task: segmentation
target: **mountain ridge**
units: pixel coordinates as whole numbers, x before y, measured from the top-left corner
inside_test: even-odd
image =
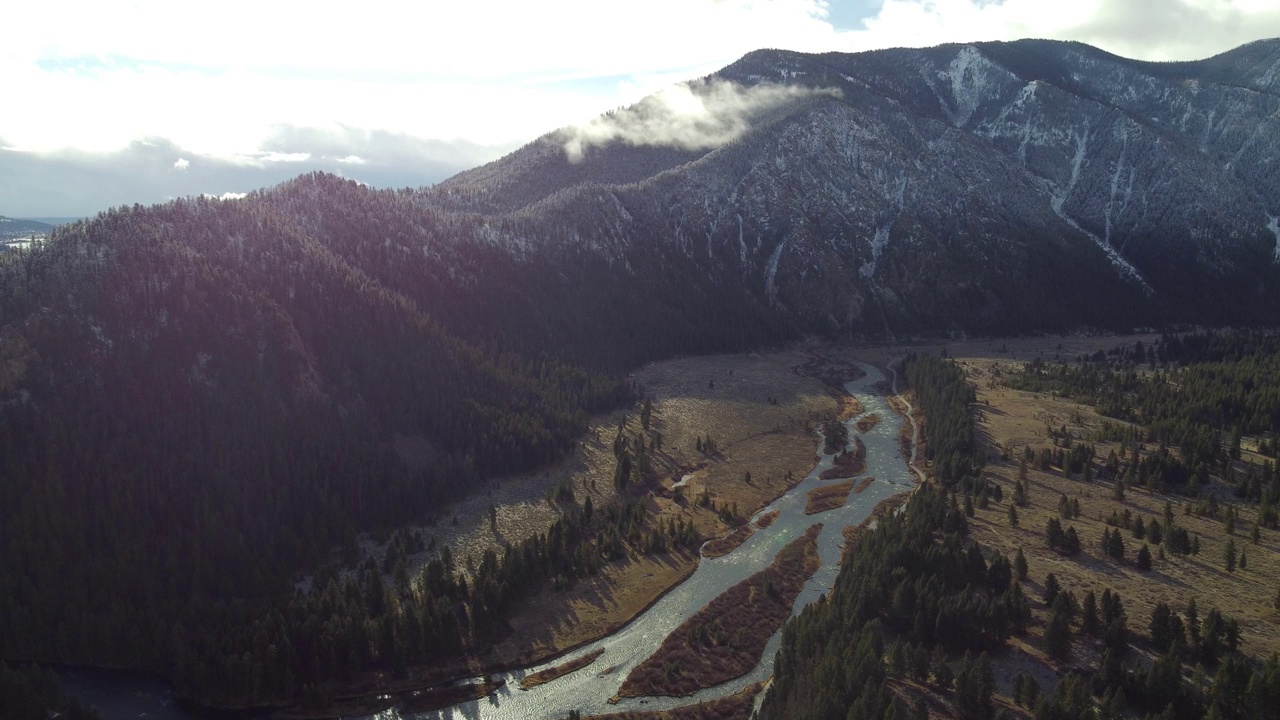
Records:
[[[577,165],[553,151],[567,131],[549,134],[478,173],[458,175],[427,192],[433,198],[484,195],[483,213],[532,211],[537,200],[576,188],[601,186],[623,196],[671,174],[705,177],[707,164],[757,142],[751,164],[760,165],[776,137],[764,137],[781,124],[794,133],[813,106],[845,105],[854,113],[828,120],[833,126],[816,142],[830,142],[872,127],[869,144],[892,137],[891,128],[912,126],[914,138],[899,138],[900,149],[883,157],[882,169],[896,165],[901,180],[924,160],[933,163],[927,174],[969,173],[964,187],[1020,184],[1038,187],[1039,200],[1016,210],[1032,228],[1054,228],[1094,246],[1122,276],[1137,280],[1143,295],[1164,294],[1154,305],[1175,308],[1163,318],[1208,322],[1215,315],[1195,312],[1199,302],[1179,289],[1194,283],[1256,291],[1234,302],[1264,300],[1276,277],[1266,261],[1280,259],[1280,234],[1271,227],[1280,182],[1270,164],[1277,151],[1267,130],[1280,106],[1271,93],[1212,80],[1231,67],[1248,64],[1252,74],[1240,81],[1266,89],[1280,74],[1280,42],[1272,39],[1192,63],[1148,63],[1128,60],[1078,43],[1025,41],[814,55],[785,51],[754,51],[711,77],[748,86],[778,80],[839,89],[842,97],[810,97],[754,124],[738,138],[690,159],[674,154],[646,158],[658,167],[643,178],[616,184],[608,173],[626,157],[644,150],[615,142],[590,150]],[[831,158],[807,157],[796,162],[827,162],[826,172],[839,183],[871,194],[859,205],[829,192],[823,212],[887,213],[899,204],[893,183],[877,192],[872,172],[832,167]],[[892,227],[857,227],[857,222],[825,227],[826,234],[843,238],[853,255],[843,269],[875,266],[885,248],[901,243]],[[723,190],[749,178],[739,169],[725,168],[718,193],[702,196],[703,211],[720,215],[698,226],[697,235],[714,235],[739,197]],[[776,236],[762,239],[767,249],[754,259],[753,291],[772,297],[767,269],[778,267],[773,254],[781,246],[783,256],[800,245]],[[976,165],[964,167],[947,153],[932,152],[940,145],[955,153],[959,147],[1015,161],[995,175]],[[689,233],[689,211],[666,219],[665,233]],[[537,176],[540,194],[512,185],[519,176]],[[1147,188],[1159,185],[1173,201],[1157,207]],[[831,188],[815,186],[796,193],[812,198]],[[1218,185],[1217,197],[1206,200],[1202,185]],[[1147,217],[1156,213],[1181,217],[1151,223]],[[1161,312],[1147,312],[1147,322],[1160,322]],[[503,174],[503,167],[520,167],[520,174]],[[623,213],[615,213],[614,224],[626,225]],[[957,218],[935,219],[935,229]],[[757,215],[777,217],[773,208]]]

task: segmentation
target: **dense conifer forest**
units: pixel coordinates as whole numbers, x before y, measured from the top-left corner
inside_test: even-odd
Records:
[[[665,528],[661,538],[637,537],[636,507],[578,509],[545,537],[483,562],[471,582],[462,582],[447,562],[428,568],[421,582],[385,587],[383,573],[369,569],[297,592],[293,578],[326,564],[335,553],[353,563],[357,533],[429,520],[448,502],[480,488],[489,479],[546,466],[571,452],[590,414],[633,401],[637,393],[620,372],[654,357],[738,349],[788,337],[786,328],[751,300],[683,277],[696,269],[637,252],[627,273],[589,258],[517,257],[481,242],[458,240],[460,219],[439,216],[415,192],[374,191],[331,176],[311,175],[234,203],[198,198],[113,210],[60,229],[34,250],[0,257],[0,592],[0,658],[148,669],[173,679],[181,696],[226,707],[286,702],[371,669],[402,675],[407,664],[441,660],[499,630],[513,594],[543,582],[569,583],[624,548],[655,552],[690,540],[688,528]],[[418,438],[430,451],[405,459],[394,448],[399,437]]]

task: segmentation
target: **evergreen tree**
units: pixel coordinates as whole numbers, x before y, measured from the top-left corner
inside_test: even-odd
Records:
[[[1043,598],[1046,606],[1051,606],[1061,591],[1061,587],[1055,573],[1049,573],[1046,577],[1043,592]]]
[[[1081,618],[1081,626],[1082,632],[1089,634],[1096,634],[1099,628],[1099,622],[1096,595],[1093,590],[1089,590],[1086,594],[1082,603]]]
[[[1055,611],[1046,627],[1044,636],[1046,653],[1058,661],[1066,661],[1070,656],[1070,638],[1069,621],[1064,613]]]
[[[1153,646],[1159,653],[1167,653],[1174,640],[1173,629],[1173,620],[1176,616],[1172,612],[1167,604],[1163,602],[1158,602],[1153,610],[1149,627]]]
[[[1136,563],[1137,569],[1141,571],[1149,571],[1152,566],[1152,560],[1150,551],[1148,546],[1145,542],[1141,547],[1137,556]]]
[[[1193,597],[1189,602],[1184,614],[1186,620],[1185,625],[1191,645],[1195,648],[1199,648],[1202,639],[1201,634],[1201,627],[1196,599]]]

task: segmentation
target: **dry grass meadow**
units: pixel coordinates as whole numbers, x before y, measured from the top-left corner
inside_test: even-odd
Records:
[[[1004,501],[976,511],[971,526],[974,538],[989,550],[1013,557],[1021,547],[1029,563],[1029,581],[1024,584],[1035,617],[1029,633],[1012,639],[1010,651],[994,660],[1000,686],[1006,693],[1016,672],[1031,674],[1045,690],[1055,685],[1060,668],[1043,651],[1043,630],[1050,613],[1039,600],[1047,574],[1052,573],[1080,599],[1088,590],[1118,592],[1124,600],[1129,632],[1136,637],[1140,655],[1148,661],[1148,625],[1155,603],[1165,602],[1178,612],[1194,597],[1202,617],[1212,607],[1240,622],[1242,652],[1259,659],[1280,651],[1280,614],[1272,605],[1280,588],[1280,533],[1263,529],[1257,546],[1249,538],[1257,510],[1235,499],[1231,489],[1216,477],[1209,490],[1222,504],[1235,506],[1240,514],[1233,539],[1220,520],[1185,514],[1191,498],[1149,492],[1142,488],[1127,488],[1123,502],[1113,499],[1112,483],[1067,479],[1057,468],[1041,471],[1030,465],[1027,472],[1028,506],[1018,508],[1018,527],[1011,527],[1007,509],[1018,474],[1018,459],[1025,448],[1052,447],[1045,428],[1066,426],[1074,438],[1096,445],[1099,461],[1118,445],[1092,439],[1103,419],[1090,407],[1062,398],[1007,389],[1001,383],[1002,377],[1033,358],[1059,359],[1141,341],[1150,345],[1154,336],[1049,338],[950,344],[945,349],[963,365],[977,392],[976,420],[980,441],[987,454],[986,476],[1003,487]],[[1153,561],[1151,571],[1138,571],[1134,558],[1144,541],[1123,530],[1127,553],[1123,562],[1106,557],[1098,546],[1109,515],[1127,510],[1147,520],[1163,518],[1165,503],[1172,503],[1176,524],[1201,537],[1201,553],[1182,558],[1150,544]],[[1083,551],[1068,558],[1046,547],[1045,524],[1057,516],[1061,496],[1080,502],[1080,517],[1060,522],[1077,528]],[[1077,635],[1073,641],[1071,666],[1095,666],[1099,660],[1099,641]],[[1229,538],[1248,551],[1248,568],[1229,573],[1224,568],[1224,547]],[[1004,698],[1001,705],[1015,717],[1031,717]]]

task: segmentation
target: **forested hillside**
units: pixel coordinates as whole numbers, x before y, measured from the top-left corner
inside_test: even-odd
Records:
[[[696,268],[637,249],[623,266],[595,256],[514,253],[484,240],[481,219],[442,216],[412,192],[377,191],[331,176],[311,175],[239,201],[185,199],[154,207],[122,208],[61,228],[41,247],[0,259],[0,553],[0,658],[154,669],[175,681],[180,694],[219,706],[288,702],[312,685],[352,680],[361,671],[443,661],[502,627],[510,591],[584,574],[637,537],[635,510],[615,509],[576,521],[565,532],[480,568],[477,585],[459,584],[447,563],[414,587],[383,587],[383,573],[368,572],[295,599],[292,582],[341,550],[346,563],[357,561],[356,533],[429,520],[449,502],[503,475],[544,467],[570,452],[590,414],[630,401],[636,393],[619,372],[655,357],[755,347],[791,336],[786,324],[733,289],[697,282]],[[611,539],[592,557],[579,554],[598,533]],[[403,438],[426,450],[403,456],[395,450]],[[369,628],[384,627],[388,639],[370,646]]]

